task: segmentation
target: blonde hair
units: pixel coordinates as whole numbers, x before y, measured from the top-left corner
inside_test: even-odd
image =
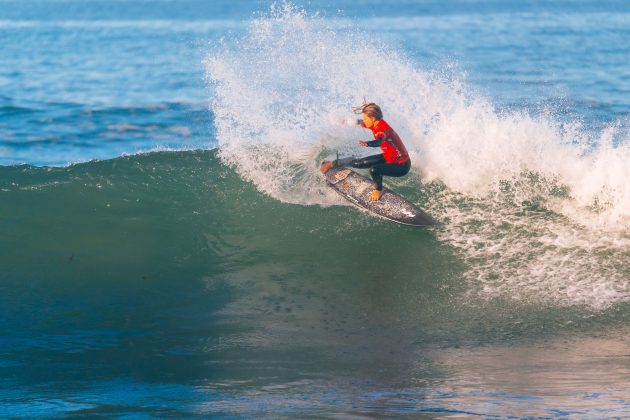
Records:
[[[375,118],[378,122],[383,119],[383,114],[381,108],[376,104],[372,102],[368,103],[364,102],[362,105],[352,108],[354,113],[359,114],[365,114],[369,117]]]

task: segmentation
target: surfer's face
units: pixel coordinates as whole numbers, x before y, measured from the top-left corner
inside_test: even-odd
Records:
[[[363,122],[366,128],[372,128],[377,122],[376,118],[369,116],[365,113],[363,113],[362,116]]]

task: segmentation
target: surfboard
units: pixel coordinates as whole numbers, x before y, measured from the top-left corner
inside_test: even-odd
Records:
[[[423,210],[389,189],[385,188],[381,198],[377,201],[368,201],[374,187],[373,181],[357,173],[349,168],[339,167],[328,170],[325,175],[327,181],[330,186],[347,200],[362,210],[382,218],[398,223],[411,226],[431,226],[436,224],[435,220]]]

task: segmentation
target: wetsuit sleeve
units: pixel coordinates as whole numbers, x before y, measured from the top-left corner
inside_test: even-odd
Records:
[[[376,147],[380,146],[383,141],[385,140],[385,133],[383,132],[379,132],[375,134],[375,140],[366,142],[369,147]]]
[[[379,147],[381,144],[383,140],[382,138],[379,138],[371,141],[367,141],[366,143],[368,147]]]

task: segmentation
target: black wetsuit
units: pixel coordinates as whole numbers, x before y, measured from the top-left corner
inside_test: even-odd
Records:
[[[405,175],[409,172],[411,165],[410,159],[407,151],[402,141],[398,135],[389,125],[385,120],[380,120],[369,128],[373,133],[375,140],[366,142],[367,147],[380,147],[383,152],[383,154],[369,156],[357,159],[351,158],[339,159],[333,162],[333,167],[344,166],[348,166],[361,169],[370,168],[370,174],[376,185],[376,190],[382,191],[383,187],[383,176],[401,177]],[[362,120],[357,120],[357,124],[367,129]]]
[[[411,167],[411,162],[409,159],[405,162],[399,164],[386,162],[383,154],[379,154],[360,158],[347,158],[335,160],[332,167],[347,166],[361,169],[370,168],[370,174],[376,185],[376,189],[380,191],[383,189],[383,176],[401,177],[407,174]],[[370,147],[371,143],[380,142],[378,139],[370,142],[367,142]]]

